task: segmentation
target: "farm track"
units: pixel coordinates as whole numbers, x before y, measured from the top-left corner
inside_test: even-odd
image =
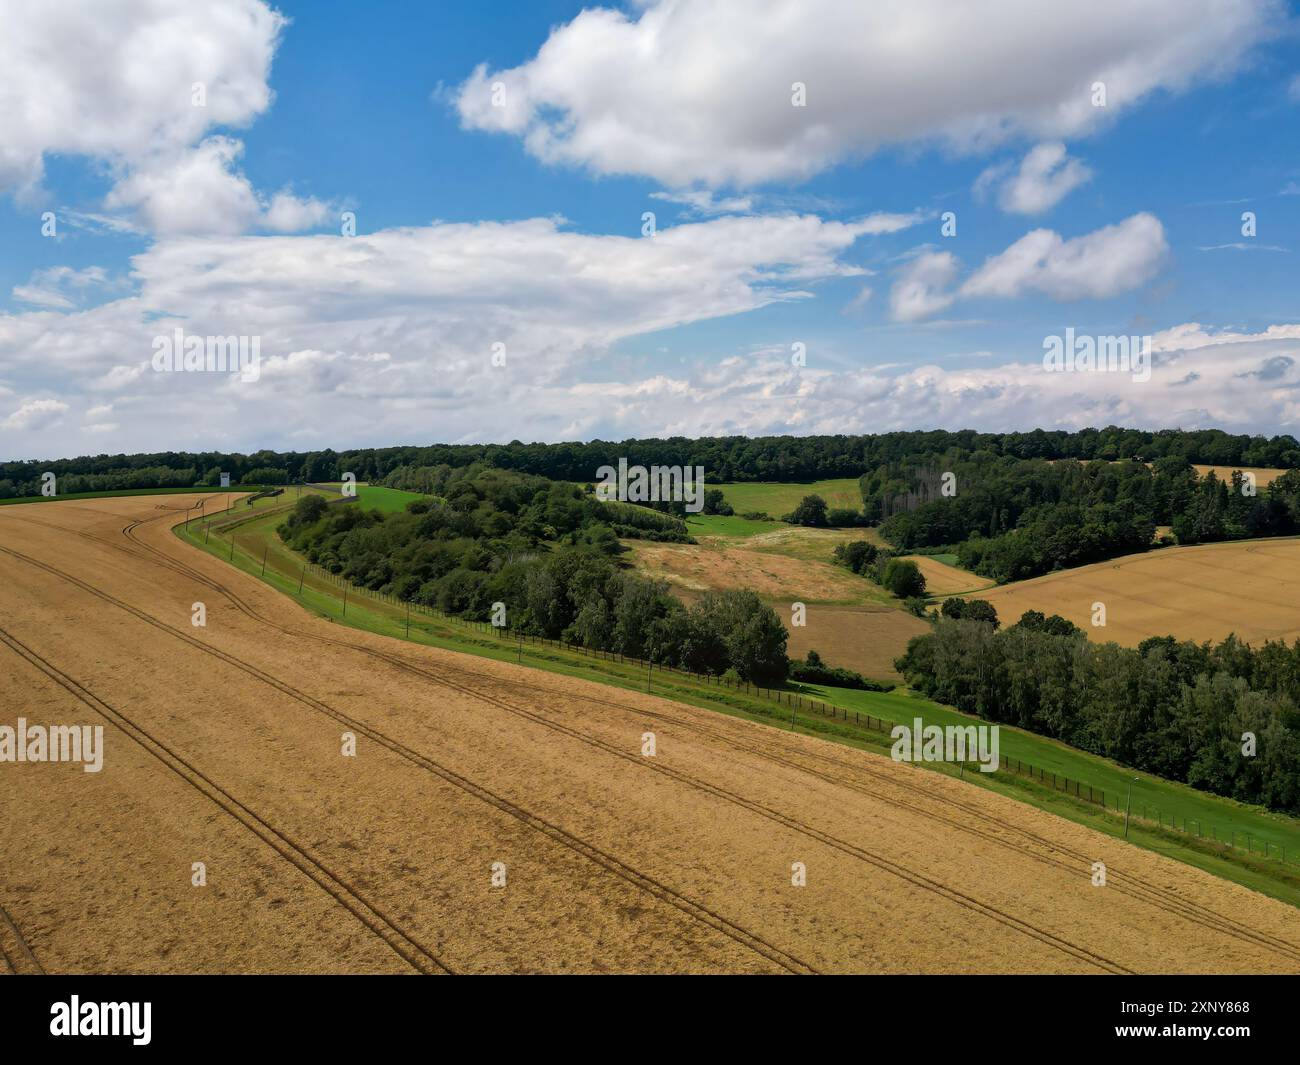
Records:
[[[724,784],[641,756],[541,711],[564,713],[563,704],[581,703],[666,724],[712,741],[709,749],[732,765],[750,769],[732,755],[742,754],[872,800],[875,805],[900,811],[1040,866],[1084,880],[1093,855],[992,813],[980,799],[960,800],[947,789],[931,789],[911,782],[889,766],[846,761],[825,744],[792,744],[760,725],[737,729],[708,723],[711,715],[658,699],[649,707],[596,696],[586,690],[564,691],[513,677],[509,680],[458,662],[440,670],[399,643],[395,652],[290,626],[265,615],[227,585],[163,551],[140,536],[143,527],[186,511],[155,504],[158,515],[128,521],[118,539],[44,520],[53,513],[11,519],[77,536],[213,589],[250,620],[290,637],[358,652],[413,677],[538,726],[709,797],[722,801],[863,863],[899,881],[905,891],[922,892],[1092,968],[1115,973],[1135,970],[1103,952],[1104,939],[1090,939],[1085,946],[955,887],[951,877],[933,876],[811,824],[807,820]],[[22,553],[0,547],[2,552],[60,578],[272,686],[501,811],[497,798],[514,808],[503,810],[538,832],[565,831],[388,735],[312,697],[244,659],[205,644],[121,600],[107,591]],[[1109,880],[1116,893],[1201,930],[1282,958],[1293,971],[1300,951],[1291,940],[1237,923],[1211,907],[1138,875],[1110,868]],[[677,894],[666,898],[654,888],[674,892],[658,881],[631,882],[787,971],[813,971],[813,967],[773,945],[750,929],[729,922],[719,914]],[[646,876],[628,865],[619,873],[600,862],[609,855],[573,835],[567,840],[550,838],[618,875]],[[529,708],[501,696],[527,692],[539,705]],[[84,507],[76,508],[101,517],[123,518],[123,513]]]

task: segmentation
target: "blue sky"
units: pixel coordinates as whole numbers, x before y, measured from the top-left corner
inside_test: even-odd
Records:
[[[189,4],[120,20],[31,15],[0,51],[11,84],[0,95],[0,313],[0,451],[6,458],[175,447],[288,447],[727,432],[864,432],[890,428],[1217,424],[1236,431],[1296,432],[1300,356],[1295,256],[1300,248],[1300,50],[1291,7],[1266,0],[1067,4],[1052,12],[1007,0],[965,20],[935,1],[891,15],[837,0],[706,5],[682,0],[588,10],[566,3]],[[179,325],[191,334],[259,337],[258,378],[155,372],[153,338]],[[1153,374],[1045,374],[1044,337],[1075,333],[1152,336]],[[40,44],[53,34],[86,36],[54,56]],[[355,211],[357,236],[342,236],[338,217]],[[196,81],[210,94],[200,109],[187,97]],[[44,211],[57,216],[56,237],[41,235]],[[656,213],[657,234],[641,235],[645,211]],[[956,235],[941,233],[943,212],[956,213]],[[1254,212],[1256,234],[1243,236],[1242,212]],[[805,345],[806,363],[791,365],[791,344]]]

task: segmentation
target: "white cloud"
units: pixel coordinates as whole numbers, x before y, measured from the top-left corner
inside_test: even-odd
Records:
[[[118,183],[105,200],[110,210],[132,210],[150,231],[163,236],[182,233],[199,234],[236,234],[249,229],[261,213],[258,199],[249,181],[234,168],[243,148],[241,141],[214,135],[192,150],[185,150],[168,159],[154,158]]]
[[[949,252],[927,252],[916,257],[903,268],[890,293],[891,314],[896,321],[911,322],[934,315],[951,305],[955,297],[949,289],[959,270],[957,258]]]
[[[257,227],[283,233],[317,228],[330,216],[330,205],[313,198],[301,198],[284,189],[265,202],[236,164],[244,149],[240,140],[215,135],[165,161],[155,157],[117,184],[105,199],[107,208],[130,211],[146,229],[159,236],[186,235],[236,235]]]
[[[62,416],[69,408],[68,404],[54,399],[35,399],[24,402],[0,422],[0,428],[7,430],[38,431],[58,424]]]
[[[332,209],[330,205],[315,198],[299,198],[286,189],[274,195],[264,211],[261,221],[262,228],[279,233],[289,233],[318,228],[331,219]]]
[[[93,266],[81,269],[64,266],[34,271],[26,285],[15,286],[12,291],[13,297],[24,303],[56,309],[70,309],[75,306],[74,295],[91,288],[103,286],[109,282],[103,267]]]
[[[1152,340],[1152,351],[1161,352],[1189,350],[1218,345],[1233,345],[1262,342],[1300,341],[1300,324],[1291,324],[1270,326],[1262,332],[1254,334],[1222,330],[1215,332],[1195,322],[1181,324],[1154,334]]]
[[[1074,189],[1091,178],[1091,171],[1086,165],[1068,155],[1065,145],[1059,142],[1047,142],[1036,146],[1027,153],[1015,173],[1007,177],[1007,168],[995,166],[983,172],[977,180],[975,189],[977,196],[994,184],[1000,184],[998,204],[1004,212],[1031,215],[1041,214],[1054,206]]]
[[[892,145],[939,140],[962,150],[1023,135],[1037,139],[1082,136],[1158,89],[1178,91],[1197,81],[1233,72],[1248,49],[1269,34],[1286,16],[1281,0],[1093,0],[1089,3],[1044,5],[1008,0],[963,5],[941,0],[880,4],[851,0],[646,0],[634,14],[592,7],[555,29],[532,59],[504,71],[480,65],[456,91],[455,104],[464,127],[519,136],[527,151],[546,162],[582,166],[600,174],[643,174],[674,188],[804,179],[844,159]],[[1093,107],[1090,86],[1099,80],[1107,86],[1107,107]],[[794,82],[806,84],[807,107],[790,105]]]
[[[243,144],[227,135],[210,135],[215,128],[243,128],[270,106],[269,69],[286,20],[261,0],[225,0],[221,3],[163,0],[126,4],[76,0],[6,0],[0,46],[0,190],[30,196],[42,178],[47,155],[80,155],[103,165],[114,181],[106,206],[129,215],[110,218],[79,212],[89,223],[119,229],[142,225],[159,233],[236,233],[261,220],[263,205],[235,164]],[[195,84],[202,85],[202,107],[195,104]]]
[[[755,203],[754,198],[748,196],[716,197],[709,189],[685,189],[668,192],[651,192],[650,198],[687,206],[693,213],[705,215],[746,213],[752,210]]]
[[[1017,297],[1034,291],[1059,300],[1109,297],[1134,289],[1152,278],[1169,254],[1161,222],[1150,213],[1140,213],[1118,223],[1069,240],[1048,229],[1035,229],[989,260],[961,286],[961,295],[968,297]]]
[[[556,435],[563,427],[534,405],[534,395],[600,377],[619,364],[610,347],[625,338],[808,297],[808,287],[826,279],[870,274],[842,259],[849,247],[883,226],[876,216],[845,224],[802,214],[720,218],[662,229],[650,239],[569,232],[553,219],[403,228],[362,235],[183,237],[161,240],[132,260],[137,293],[87,310],[0,315],[0,365],[30,395],[56,381],[60,397],[102,407],[111,396],[114,422],[143,449],[160,433],[217,446],[233,432],[306,441],[373,431],[460,436],[501,420],[498,431],[514,433],[521,412],[529,412],[528,433]],[[152,341],[180,326],[189,334],[258,337],[262,353],[261,380],[255,384],[202,374],[158,374],[151,369]],[[27,452],[62,453],[78,447],[70,433],[54,436],[34,430],[23,439]],[[492,345],[506,344],[507,367],[491,366]]]

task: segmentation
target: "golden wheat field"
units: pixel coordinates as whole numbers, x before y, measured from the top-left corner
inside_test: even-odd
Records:
[[[103,726],[103,770],[91,775],[68,763],[4,765],[0,784],[0,942],[7,971],[60,973],[347,972],[1123,973],[1128,972],[1300,972],[1300,918],[1290,906],[946,775],[648,695],[370,634],[329,621],[170,534],[185,496],[27,505],[0,509],[0,701],[8,717]],[[1105,889],[1092,886],[1094,861],[1110,870]],[[195,603],[206,605],[206,625],[193,625]]]
[[[1250,643],[1300,637],[1300,539],[1287,538],[1168,548],[1052,574],[980,593],[995,606],[1004,624],[1011,624],[1029,609],[1065,616],[1095,638],[1133,646],[1148,636],[1168,634],[1197,641],[1221,639],[1231,633]],[[1106,626],[1092,626],[1091,620],[1095,603],[1105,604]]]

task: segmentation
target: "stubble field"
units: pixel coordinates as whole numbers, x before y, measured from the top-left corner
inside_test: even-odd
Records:
[[[1300,539],[1280,538],[1163,549],[1060,572],[979,593],[992,603],[1005,625],[1017,621],[1023,612],[1031,609],[1066,617],[1095,639],[1132,646],[1149,636],[1170,634],[1195,641],[1220,640],[1231,633],[1256,646],[1267,639],[1291,641],[1300,634]],[[1092,625],[1093,604],[1105,604],[1106,626]]]

